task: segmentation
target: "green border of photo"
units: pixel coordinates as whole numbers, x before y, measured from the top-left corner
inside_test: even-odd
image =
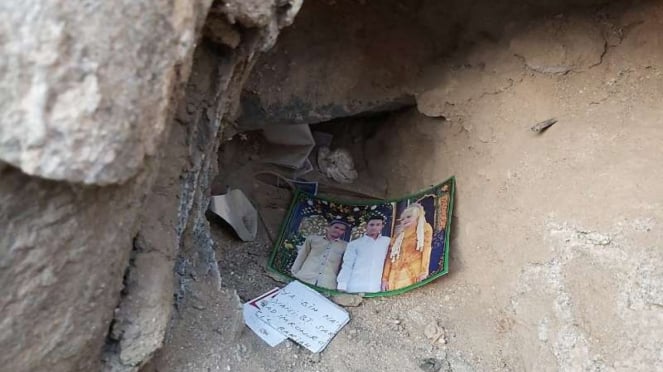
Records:
[[[447,210],[448,217],[445,229],[445,248],[443,269],[437,273],[421,281],[406,287],[395,290],[360,294],[328,289],[320,287],[303,282],[302,283],[322,293],[330,295],[348,294],[361,295],[366,298],[398,295],[420,287],[425,285],[448,273],[452,216],[455,194],[455,176],[453,176],[442,182],[406,196],[399,198],[380,200],[345,200],[316,196],[317,199],[324,200],[330,202],[351,205],[355,204],[368,205],[372,205],[381,204],[387,202],[398,202],[425,194],[431,190],[442,186],[446,184],[450,185],[449,196],[450,194]],[[273,272],[291,280],[298,280],[292,276],[276,269],[273,265],[278,249],[282,244],[285,237],[285,231],[290,222],[292,217],[291,212],[296,204],[302,196],[310,196],[310,195],[297,189],[295,193],[288,209],[288,216],[282,223],[280,228],[278,237],[273,247],[268,264],[268,269]]]

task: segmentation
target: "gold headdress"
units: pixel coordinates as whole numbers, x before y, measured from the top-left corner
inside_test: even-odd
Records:
[[[425,217],[425,211],[422,205],[418,203],[413,203],[406,208],[402,213],[404,213],[408,210],[417,210],[416,241],[416,247],[417,251],[422,251],[424,244],[424,237],[426,220]],[[390,258],[393,263],[400,258],[401,248],[404,238],[405,230],[400,232],[395,241],[390,254]]]

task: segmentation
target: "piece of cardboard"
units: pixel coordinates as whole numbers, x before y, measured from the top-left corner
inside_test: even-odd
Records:
[[[257,212],[251,203],[241,190],[237,189],[232,189],[226,195],[212,196],[209,208],[212,212],[218,215],[232,227],[242,241],[254,241],[257,233],[258,219]]]

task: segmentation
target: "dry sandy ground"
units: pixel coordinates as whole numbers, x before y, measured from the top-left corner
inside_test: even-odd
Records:
[[[337,123],[337,145],[352,148],[361,171],[360,186],[395,197],[456,175],[457,185],[451,247],[450,274],[425,287],[397,297],[365,300],[359,307],[348,308],[352,319],[322,354],[314,355],[290,341],[271,349],[242,325],[234,290],[243,302],[278,284],[264,270],[274,237],[290,193],[253,182],[249,176],[259,160],[260,143],[236,138],[221,149],[221,182],[245,190],[264,214],[267,230],[261,226],[256,243],[241,243],[215,219],[212,224],[219,246],[217,254],[223,281],[221,290],[201,286],[200,297],[182,309],[168,343],[150,368],[160,371],[485,371],[650,371],[663,369],[663,109],[663,46],[662,7],[639,9],[623,16],[621,22],[635,25],[611,40],[608,36],[597,65],[560,74],[543,74],[526,67],[522,58],[507,52],[509,41],[477,46],[484,64],[475,64],[476,52],[457,56],[450,76],[428,75],[432,90],[420,97],[420,106],[382,119],[374,132],[353,143],[350,129],[358,120]],[[559,122],[540,135],[529,130],[534,123],[554,116]],[[444,342],[428,340],[426,329],[435,326],[445,330]],[[445,116],[447,120],[424,116],[418,111]]]

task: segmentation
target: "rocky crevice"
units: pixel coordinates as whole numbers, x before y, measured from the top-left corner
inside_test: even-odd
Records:
[[[302,1],[206,1],[202,2],[145,0],[109,3],[98,2],[40,5],[29,2],[1,7],[0,14],[8,21],[0,30],[0,48],[5,56],[0,63],[0,86],[7,88],[0,107],[0,175],[0,266],[1,298],[0,303],[0,347],[7,352],[0,357],[3,367],[14,371],[50,370],[54,371],[99,370],[103,344],[110,341],[103,354],[103,369],[115,371],[137,370],[161,346],[171,320],[175,293],[186,304],[190,280],[220,280],[205,215],[211,179],[215,171],[220,129],[236,113],[238,93],[256,56],[273,44],[280,29],[291,23]],[[209,9],[221,20],[222,45],[200,38]]]
[[[297,7],[286,2],[280,6],[268,6],[270,18],[251,21],[239,13],[241,6],[220,9],[220,3],[213,4],[205,26],[204,36],[193,55],[192,72],[175,116],[172,129],[154,190],[145,204],[141,228],[137,240],[144,249],[137,251],[136,266],[131,268],[130,277],[136,276],[137,281],[129,283],[129,289],[119,306],[112,334],[120,335],[117,347],[105,355],[105,369],[111,371],[135,371],[151,358],[178,319],[177,312],[196,301],[195,287],[199,281],[208,283],[211,289],[221,289],[221,280],[209,227],[205,214],[209,203],[211,182],[216,174],[217,155],[221,134],[225,126],[237,113],[239,93],[259,51],[269,46],[275,37],[273,33],[292,19],[291,11]],[[241,19],[245,23],[232,25],[228,22]]]
[[[198,303],[201,292],[212,299],[223,292],[237,305],[237,297],[224,291],[206,215],[212,180],[217,173],[217,154],[223,131],[231,126],[243,129],[272,125],[312,123],[414,106],[424,115],[445,119],[467,131],[461,120],[477,102],[516,90],[527,74],[562,75],[570,72],[590,74],[610,56],[621,71],[606,86],[615,88],[633,68],[657,69],[659,34],[656,24],[643,24],[635,14],[616,27],[611,19],[592,20],[585,16],[558,13],[571,5],[594,6],[603,2],[592,0],[539,3],[419,0],[407,5],[400,1],[310,1],[294,26],[284,31],[277,45],[276,38],[302,8],[302,0],[233,0],[201,1],[126,0],[118,2],[89,1],[84,4],[60,1],[47,5],[30,1],[0,7],[0,13],[7,22],[0,29],[0,86],[5,94],[0,102],[0,349],[0,365],[9,370],[92,370],[137,371],[181,328],[181,314],[205,306]],[[644,56],[634,63],[628,51],[649,41],[652,47],[637,49]],[[224,317],[241,325],[237,310],[232,307]],[[519,20],[521,29],[510,29],[505,20]],[[637,37],[623,39],[632,30]],[[593,103],[606,100],[599,94]]]

